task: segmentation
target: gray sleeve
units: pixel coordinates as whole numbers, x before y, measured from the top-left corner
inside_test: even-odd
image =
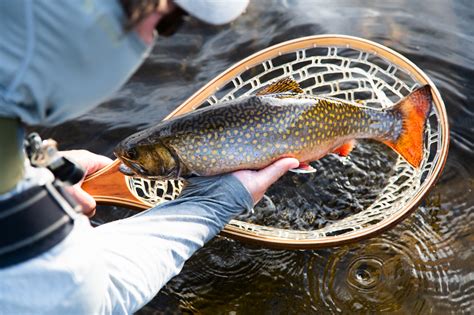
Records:
[[[178,199],[165,203],[127,219],[120,220],[97,227],[94,232],[103,249],[104,260],[109,271],[110,281],[105,308],[113,313],[131,313],[137,310],[145,304],[174,276],[180,272],[185,261],[198,249],[219,232],[230,219],[244,211],[252,209],[253,203],[251,195],[235,176],[229,174],[221,176],[193,178],[185,188],[182,194]]]

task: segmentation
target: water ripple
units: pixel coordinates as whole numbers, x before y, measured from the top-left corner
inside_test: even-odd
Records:
[[[413,217],[394,230],[379,237],[367,241],[360,245],[347,246],[330,253],[323,267],[319,258],[315,258],[310,264],[310,278],[309,287],[313,301],[323,309],[328,309],[338,314],[345,311],[362,312],[431,313],[437,313],[444,309],[446,313],[459,314],[470,310],[474,296],[472,279],[466,278],[465,268],[453,268],[453,263],[459,259],[456,255],[457,250],[456,246],[446,233],[442,234],[425,217],[431,218],[429,209],[423,208]]]

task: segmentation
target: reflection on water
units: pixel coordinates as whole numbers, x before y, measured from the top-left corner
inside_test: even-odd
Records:
[[[345,247],[314,251],[288,251],[258,248],[220,237],[213,240],[196,254],[185,266],[182,273],[173,279],[139,314],[197,312],[206,314],[293,313],[335,313],[464,314],[474,313],[473,227],[474,183],[473,151],[474,111],[470,103],[474,97],[474,47],[473,8],[470,1],[349,1],[328,1],[283,0],[279,1],[253,1],[247,14],[230,26],[212,27],[191,20],[173,37],[160,40],[152,55],[129,83],[111,100],[93,112],[73,122],[43,132],[45,136],[53,136],[66,148],[84,148],[110,155],[115,144],[127,135],[156,123],[205,83],[232,64],[249,55],[272,44],[302,36],[326,33],[339,33],[368,38],[395,49],[413,61],[431,77],[440,90],[446,104],[452,131],[450,155],[443,175],[422,206],[408,219],[390,231],[372,239]],[[350,190],[340,205],[327,196],[327,202],[340,211],[330,215],[345,215],[347,211],[358,211],[374,192],[364,190],[364,183],[352,183],[343,187]],[[309,193],[305,195],[316,209],[322,209],[325,196],[317,190],[321,180],[317,174],[307,183],[300,177],[285,177],[288,196],[295,193],[295,185],[302,185]],[[281,226],[298,217],[281,209],[268,213],[272,206],[267,199],[266,212],[258,219],[269,220]],[[385,178],[383,162],[372,175],[364,164],[357,167],[370,175],[366,178],[382,185]],[[124,210],[103,208],[97,222],[124,216]],[[269,193],[269,198],[288,203],[294,199],[276,194],[274,188]],[[301,226],[324,224],[317,218],[308,218]],[[325,160],[315,165],[323,172],[331,172],[324,167]],[[328,212],[319,211],[324,220],[332,220]],[[389,161],[394,158],[384,150],[383,154]],[[364,155],[362,145],[354,154]],[[335,181],[330,183],[344,193]],[[305,209],[301,207],[299,215],[305,215]]]

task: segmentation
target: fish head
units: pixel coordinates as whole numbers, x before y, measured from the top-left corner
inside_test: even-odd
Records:
[[[122,164],[119,169],[124,174],[130,176],[134,176],[157,179],[166,179],[179,178],[181,171],[180,163],[179,159],[172,149],[160,142],[155,143],[133,144],[133,145],[122,142],[115,148],[114,152],[115,156],[121,160]]]

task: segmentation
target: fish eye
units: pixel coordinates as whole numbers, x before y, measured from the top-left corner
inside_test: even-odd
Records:
[[[134,148],[130,148],[129,150],[128,148],[126,155],[127,153],[127,156],[131,159],[136,159],[138,156],[137,150]]]

